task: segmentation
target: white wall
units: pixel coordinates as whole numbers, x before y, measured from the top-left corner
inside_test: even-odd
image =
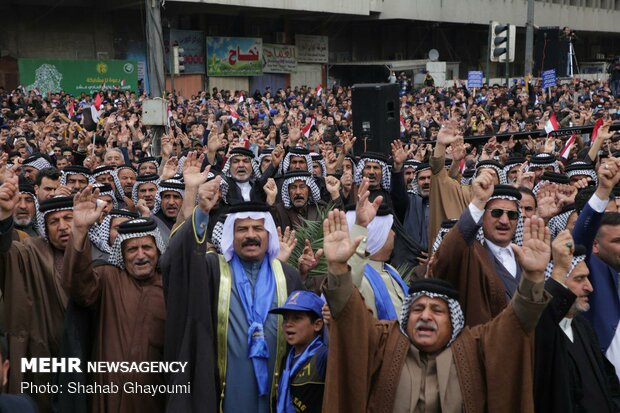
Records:
[[[322,79],[322,66],[319,64],[303,64],[299,63],[297,67],[297,71],[295,73],[291,73],[290,78],[290,83],[292,87],[305,85],[315,89],[321,83]]]
[[[171,2],[204,3],[244,7],[267,8],[289,10],[294,10],[320,12],[343,14],[366,15],[370,15],[370,0],[207,0],[167,0]],[[374,4],[373,7],[378,7]]]
[[[487,24],[492,20],[525,26],[527,10],[527,0],[389,0],[380,3],[381,12],[379,19],[406,19],[445,22]],[[618,32],[617,23],[620,19],[620,11],[614,10],[549,3],[544,1],[535,1],[535,26],[569,26],[576,30],[582,30],[606,32]]]

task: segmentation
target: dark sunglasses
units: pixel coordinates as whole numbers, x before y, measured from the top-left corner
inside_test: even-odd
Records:
[[[492,217],[495,218],[500,218],[505,212],[507,215],[509,220],[517,220],[519,216],[519,211],[509,210],[498,209],[500,208],[496,209],[493,209],[489,210]]]

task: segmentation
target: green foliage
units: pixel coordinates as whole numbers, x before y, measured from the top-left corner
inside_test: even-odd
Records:
[[[314,252],[320,248],[323,248],[323,222],[327,217],[328,214],[335,206],[331,203],[324,208],[319,208],[319,220],[308,220],[301,218],[302,223],[295,228],[297,243],[287,263],[297,268],[298,259],[302,255],[306,239],[310,241],[311,246]],[[308,277],[326,276],[327,272],[327,264],[325,258],[321,257],[317,267],[310,271]]]

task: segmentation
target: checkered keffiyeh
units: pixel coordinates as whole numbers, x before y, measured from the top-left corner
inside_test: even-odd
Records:
[[[43,157],[39,157],[33,160],[29,161],[28,161],[21,166],[27,166],[32,167],[38,170],[40,170],[46,168],[52,167],[52,165]]]
[[[289,172],[290,158],[293,156],[304,157],[306,160],[307,166],[307,170],[311,175],[313,172],[313,165],[311,156],[309,153],[305,154],[300,154],[296,153],[288,152],[285,156],[281,164],[281,174],[283,175]]]
[[[73,202],[71,197],[62,197],[58,196],[42,202],[43,206],[44,205],[55,201],[60,202],[65,201],[63,204],[51,209],[41,212],[42,205],[39,204],[36,215],[36,224],[38,228],[40,234],[45,240],[49,241],[48,235],[46,229],[46,217],[49,213],[56,212],[60,211],[73,210]]]
[[[579,263],[584,261],[586,257],[586,255],[578,255],[573,257],[570,267],[568,271],[565,275],[566,278],[568,278],[570,274],[575,268]],[[545,270],[545,280],[551,277],[552,272],[554,267],[554,265],[553,261],[550,261]]]
[[[149,181],[136,181],[132,189],[132,200],[135,206],[137,204],[139,199],[138,196],[138,192],[141,185],[150,183],[155,184],[157,188],[159,183],[160,179]],[[156,191],[155,198],[155,204],[153,208],[153,211],[159,210],[161,204],[161,200],[160,196],[159,191]]]
[[[548,224],[551,234],[551,240],[555,239],[560,232],[566,229],[570,215],[575,211],[574,206],[573,209],[563,212],[553,217],[549,220]]]
[[[521,246],[523,245],[523,239],[524,219],[523,214],[520,213],[517,220],[517,224],[513,238],[513,241],[516,245]],[[497,199],[501,199],[508,200],[516,202],[517,208],[520,212],[520,202],[515,198],[510,196],[500,195],[491,196],[487,202]],[[476,239],[481,243],[483,243],[485,238],[482,225],[477,232]]]
[[[214,226],[211,236],[211,243],[214,247],[216,251],[218,254],[222,254],[221,242],[224,226],[224,221],[219,220]]]
[[[506,174],[503,169],[498,167],[494,165],[485,164],[480,166],[480,167],[476,166],[476,171],[475,176],[478,176],[479,171],[482,169],[491,169],[495,170],[498,176],[499,182],[499,184],[505,185],[507,184],[506,175]]]
[[[282,185],[282,200],[284,205],[286,209],[290,209],[292,207],[292,203],[289,196],[289,186],[294,182],[299,180],[304,181],[310,190],[310,196],[308,200],[308,204],[314,204],[318,203],[321,198],[320,195],[320,191],[313,177],[303,176],[296,177],[292,177],[285,179]]]
[[[425,291],[421,291],[410,295],[404,300],[400,316],[400,330],[405,336],[409,337],[406,330],[411,307],[416,300],[423,296],[427,296],[433,298],[440,298],[447,302],[449,308],[452,327],[452,335],[446,347],[449,347],[456,339],[464,327],[465,323],[464,316],[460,305],[457,300],[450,298],[446,295]]]
[[[167,186],[167,184],[171,184],[182,185],[184,186],[184,184],[181,180],[172,178],[164,181],[159,181],[157,185],[158,189],[157,190],[160,201],[161,201],[162,195],[163,192],[173,191],[178,193],[183,200],[185,196],[185,190],[180,188],[171,186]],[[157,201],[155,207],[152,212],[156,214],[161,206],[161,202],[158,205]]]
[[[313,152],[310,153],[313,162],[317,162],[320,164],[321,168],[321,176],[323,177],[327,177],[326,164],[325,160],[321,154]]]
[[[566,171],[566,175],[570,178],[574,176],[590,176],[595,184],[598,185],[598,177],[595,171],[595,170],[586,167],[587,165],[584,161],[584,169],[578,169],[570,170]],[[576,164],[574,162],[571,166]]]
[[[227,177],[233,178],[231,172],[231,162],[234,157],[242,156],[247,158],[247,155],[243,154],[232,154],[227,160],[222,170],[222,174]],[[259,163],[258,165],[254,159],[250,159],[252,169],[254,178],[257,178],[261,176]]]
[[[365,167],[366,162],[371,162],[376,163],[380,165],[382,170],[381,186],[385,191],[390,191],[391,187],[391,175],[388,167],[386,163],[380,160],[372,158],[362,158],[357,164],[355,169],[354,180],[355,184],[358,185],[362,182],[363,175],[363,171]]]
[[[154,237],[157,247],[161,256],[165,252],[166,246],[161,236],[159,229],[155,228],[154,230],[142,232],[138,232],[118,235],[111,249],[111,253],[108,259],[110,263],[124,271],[125,267],[122,251],[122,245],[126,240],[150,236]],[[143,218],[139,218],[129,222],[147,222],[147,220]]]

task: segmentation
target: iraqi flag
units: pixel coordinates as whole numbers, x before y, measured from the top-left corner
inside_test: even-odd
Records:
[[[231,120],[233,124],[236,124],[239,120],[239,114],[231,107],[229,107]]]
[[[406,129],[406,125],[401,115],[400,120],[400,131],[401,133],[405,133]]]
[[[70,101],[67,107],[67,111],[69,115],[70,120],[71,119],[75,116],[75,112],[74,101]]]
[[[603,119],[601,118],[599,118],[595,123],[592,131],[590,140],[592,145],[595,141],[598,135],[598,132],[600,128],[603,124]]]
[[[556,118],[555,113],[552,113],[549,119],[546,123],[544,128],[547,134],[549,134],[554,131],[559,129],[560,127],[559,123],[558,123]]]
[[[316,89],[317,97],[320,97],[322,94],[322,85],[319,84]]]
[[[573,146],[575,142],[576,134],[573,134],[567,141],[563,148],[561,149],[560,154],[564,159],[568,159],[570,154],[571,149]]]
[[[243,103],[245,99],[243,93],[244,92],[240,92],[239,103]]]
[[[302,130],[303,135],[307,138],[310,136],[310,132],[313,126],[315,126],[315,118],[311,116],[311,120]]]

